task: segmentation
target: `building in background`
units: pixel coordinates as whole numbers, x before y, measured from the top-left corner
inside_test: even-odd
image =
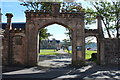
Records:
[[[47,40],[49,39],[45,40],[42,40],[40,44],[40,48],[43,49],[60,49],[61,47],[60,40],[55,40],[57,39]]]

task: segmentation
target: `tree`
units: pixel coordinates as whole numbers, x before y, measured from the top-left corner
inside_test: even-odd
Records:
[[[71,44],[71,42],[69,40],[65,39],[63,40],[64,44],[63,45],[64,49],[67,49],[68,53],[70,53],[69,47]]]
[[[48,34],[47,29],[41,29],[39,33],[39,39],[40,41],[44,39],[49,39],[47,38],[53,35],[49,33]]]
[[[21,0],[23,2],[19,5],[25,6],[28,10],[32,10],[37,11],[35,10],[40,10],[44,12],[49,11],[49,13],[52,9],[51,3],[53,2],[33,2],[29,1],[29,0],[25,2]],[[51,36],[53,36],[49,33],[47,33],[47,29],[41,29],[39,33],[39,38],[41,42],[42,39],[46,39]]]
[[[64,34],[69,37],[70,43],[72,40],[72,34],[71,36],[72,32],[71,30],[66,28],[66,31],[69,31]]]
[[[118,38],[119,36],[119,30],[120,26],[119,26],[118,22],[120,18],[120,1],[116,2],[92,2],[90,3],[94,6],[95,10],[91,8],[89,8],[85,9],[81,7],[81,3],[64,3],[63,9],[65,5],[65,9],[63,10],[70,12],[77,12],[84,11],[86,13],[85,16],[85,24],[88,25],[86,24],[92,25],[90,24],[96,23],[96,18],[98,15],[102,16],[102,21],[105,27],[105,31],[103,32],[107,32],[109,38],[115,37]],[[68,32],[67,34],[69,34]]]
[[[19,5],[25,6],[28,10],[35,10],[33,11],[39,10],[43,12],[49,12],[47,11],[51,12],[52,10],[52,2],[24,2]]]
[[[62,11],[69,12],[80,12],[85,10],[83,9],[81,3],[71,2],[63,2],[61,8],[62,6]],[[66,28],[66,30],[69,32],[65,33],[69,38],[71,43],[72,39],[72,31],[70,29]]]
[[[62,5],[62,9],[66,12],[78,12],[83,11],[83,9],[81,5],[81,3],[73,2],[63,2]]]
[[[94,22],[95,22],[95,19],[97,15],[103,16],[102,17],[102,21],[105,27],[105,29],[107,32],[109,38],[115,37],[118,38],[118,29],[120,28],[118,24],[117,23],[117,22],[120,17],[119,13],[120,15],[120,1],[118,2],[95,2],[93,3],[92,1],[92,4],[96,10],[91,9],[89,8],[84,11],[86,12],[88,19],[87,17],[88,20],[87,21],[88,23],[86,24],[89,24],[90,20]]]
[[[118,38],[118,31],[120,27],[119,26],[118,21],[120,17],[120,1],[116,2],[92,2],[91,4],[94,6],[95,10],[90,8],[84,9],[83,7],[82,9],[81,3],[75,3],[77,2],[70,3],[72,2],[67,2],[61,3],[62,11],[71,12],[76,12],[85,11],[86,15],[85,13],[85,24],[91,24],[96,22],[95,19],[96,21],[96,16],[98,15],[102,16],[102,21],[105,27],[105,31],[103,32],[107,32],[109,38],[116,37]],[[51,3],[35,2],[25,2],[20,5],[26,6],[28,9],[37,10],[41,10],[45,12],[46,11],[51,11],[52,7],[51,9]],[[68,35],[70,33],[69,31]]]
[[[93,43],[91,41],[95,38],[91,37],[87,37],[86,39],[85,37],[85,45],[89,45]]]

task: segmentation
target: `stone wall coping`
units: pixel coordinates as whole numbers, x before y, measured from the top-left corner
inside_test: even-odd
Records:
[[[48,11],[45,12],[41,10],[35,10],[37,11],[33,10],[26,10],[25,13],[46,13],[51,14],[51,12],[50,11],[46,12]],[[61,14],[85,14],[84,11],[80,11],[82,12],[58,12]]]

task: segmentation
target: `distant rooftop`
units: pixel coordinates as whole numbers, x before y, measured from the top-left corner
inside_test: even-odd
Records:
[[[12,23],[12,27],[15,28],[25,28],[26,23]],[[2,23],[2,29],[6,29],[5,28],[7,24],[8,23]]]

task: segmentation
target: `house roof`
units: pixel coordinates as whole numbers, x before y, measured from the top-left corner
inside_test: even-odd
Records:
[[[15,28],[25,28],[26,23],[12,23],[12,27]],[[6,29],[5,28],[7,24],[8,23],[2,23],[2,29]]]
[[[60,43],[60,40],[41,40],[44,41],[51,42],[55,41],[56,43]]]
[[[54,40],[58,43],[60,43],[60,40]],[[49,42],[53,42],[53,40],[49,40]]]

